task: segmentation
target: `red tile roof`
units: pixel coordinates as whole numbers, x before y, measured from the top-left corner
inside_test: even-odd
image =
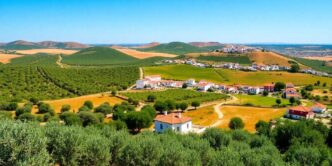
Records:
[[[326,108],[326,106],[320,103],[314,103],[316,104],[311,107],[314,107],[324,109]]]
[[[301,106],[297,106],[289,108],[289,110],[299,111],[304,112],[311,112],[311,109],[309,107]]]
[[[184,117],[180,114],[182,113],[169,113],[171,114],[163,115],[157,115],[157,117],[153,120],[166,123],[171,124],[179,124],[187,122],[192,120],[192,119],[188,117]]]

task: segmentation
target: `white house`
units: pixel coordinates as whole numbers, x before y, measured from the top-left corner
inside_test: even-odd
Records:
[[[212,87],[213,85],[214,87],[214,84],[209,82],[203,81],[204,80],[200,81],[197,85],[198,90],[202,91],[206,91]]]
[[[151,88],[155,89],[153,88],[158,88],[159,84],[160,80],[161,82],[161,77],[158,75],[155,75],[151,76],[147,76],[143,79],[139,80],[136,81],[136,88],[139,89],[143,89],[147,87]]]
[[[255,94],[255,95],[260,93],[260,87],[250,87],[248,91],[249,94]]]
[[[181,113],[172,113],[168,114],[166,113],[162,115],[157,115],[157,116],[154,120],[154,127],[156,132],[160,133],[168,129],[181,133],[187,133],[191,131],[192,129],[192,122],[191,118],[182,116]]]
[[[188,86],[195,86],[196,84],[195,79],[190,79],[185,82]]]
[[[151,81],[161,81],[161,76],[159,75],[149,75],[151,76],[146,76],[145,79],[147,79]]]
[[[317,103],[311,107],[311,110],[316,113],[324,113],[327,109],[328,108],[324,105],[319,103]]]

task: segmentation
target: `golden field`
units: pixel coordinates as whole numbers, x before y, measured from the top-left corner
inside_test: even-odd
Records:
[[[0,62],[4,64],[10,63],[11,59],[20,57],[23,55],[9,54],[0,53]]]
[[[63,54],[68,55],[73,54],[79,51],[77,50],[73,50],[57,49],[33,49],[29,50],[12,50],[16,52],[16,53],[30,55],[39,53],[56,54]]]
[[[173,58],[171,57],[175,57],[178,56],[174,54],[162,53],[146,52],[144,52],[132,49],[126,48],[116,47],[112,47],[118,51],[122,52],[123,53],[139,59],[149,58],[154,57],[168,57]]]

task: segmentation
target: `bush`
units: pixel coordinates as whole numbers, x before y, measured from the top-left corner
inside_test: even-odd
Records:
[[[100,122],[100,121],[94,113],[85,111],[81,111],[83,112],[79,112],[78,114],[81,120],[84,127],[91,125],[99,124]]]
[[[241,118],[237,117],[235,117],[231,119],[229,124],[229,128],[234,130],[239,129],[243,129],[244,127],[244,123]]]
[[[85,106],[91,110],[92,110],[94,106],[93,105],[92,101],[87,100],[89,101],[85,101],[83,105],[84,106]]]
[[[111,105],[110,104],[106,102],[107,103],[104,103],[99,106],[95,108],[95,112],[97,113],[101,113],[105,115],[109,114],[111,113],[113,109]]]
[[[65,112],[70,111],[71,107],[71,105],[67,104],[63,105],[62,105],[61,109],[61,113]]]
[[[75,113],[71,112],[66,111],[68,112],[64,112],[60,115],[60,119],[64,121],[66,125],[75,125],[82,126],[82,122],[81,118]]]

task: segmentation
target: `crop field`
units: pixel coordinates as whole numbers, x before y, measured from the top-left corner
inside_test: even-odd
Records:
[[[235,95],[236,99],[237,98],[239,99],[232,104],[236,104],[245,105],[250,103],[251,104],[254,106],[263,107],[271,107],[277,104],[275,102],[277,98],[271,97],[267,97],[259,95]],[[289,100],[281,98],[280,98],[282,102],[281,105],[285,104],[286,105],[290,105]]]
[[[323,77],[306,74],[300,73],[278,72],[267,72],[261,71],[253,72],[249,72],[234,70],[223,69],[201,68],[196,67],[188,65],[168,65],[165,66],[144,67],[144,75],[153,75],[160,74],[164,79],[186,80],[192,78],[199,80],[205,80],[210,81],[216,83],[221,83],[230,85],[234,84],[255,85],[262,85],[266,83],[277,82],[279,81],[284,82],[291,82],[296,85],[302,85],[313,84],[320,79],[320,82],[326,82],[328,85],[332,83],[332,79],[327,77]]]
[[[208,49],[196,47],[186,43],[180,42],[170,42],[172,43],[162,44],[153,47],[142,49],[140,49],[140,50],[148,52],[153,52],[166,53],[179,55],[183,55],[189,53],[205,52],[209,50]]]
[[[71,65],[106,65],[117,64],[133,62],[138,60],[138,59],[123,53],[111,48],[105,47],[92,47],[90,48],[84,49],[74,54],[68,56],[64,56],[63,59],[62,63],[68,64]]]
[[[301,58],[294,58],[295,60],[299,62],[316,70],[325,72],[332,73],[332,66],[330,66],[326,63],[328,62],[318,60],[314,60]]]
[[[247,57],[249,56],[243,55],[227,55],[225,56],[200,56],[196,58],[199,60],[209,61],[220,62],[237,63],[244,65],[248,65],[252,63],[251,62],[249,58]]]
[[[79,51],[75,50],[71,50],[61,49],[32,49],[30,50],[14,50],[15,52],[20,54],[31,55],[39,53],[54,54],[63,54],[68,55],[73,54]]]
[[[93,102],[94,106],[95,107],[96,107],[105,102],[107,102],[111,104],[112,105],[118,104],[122,102],[123,102],[123,100],[119,98],[115,97],[112,97],[108,94],[92,94],[94,95],[89,95],[71,98],[68,98],[56,100],[48,100],[43,102],[48,103],[49,103],[56,113],[60,113],[62,105],[63,105],[67,104],[71,106],[71,111],[76,112],[77,112],[80,107],[84,104],[84,102],[88,100]],[[36,112],[38,108],[34,108],[32,111],[32,112]]]
[[[44,68],[39,68],[41,73],[43,73],[45,77],[59,87],[63,88],[72,93],[78,95],[83,95],[96,93],[110,91],[113,89],[117,89],[121,90],[125,89],[135,83],[135,82],[139,77],[139,69],[136,67],[129,67],[97,68],[74,68],[62,69],[55,67],[42,67]]]
[[[260,65],[270,65],[275,64],[283,66],[289,66],[291,65],[288,61],[292,60],[288,58],[273,52],[251,52],[253,53],[249,53],[249,57],[251,61],[256,63]]]
[[[228,125],[232,117],[239,117],[244,121],[245,125],[245,129],[251,132],[255,132],[255,124],[260,120],[267,121],[267,122],[271,120],[271,119],[275,119],[281,117],[285,114],[286,110],[287,109],[262,108],[251,107],[233,106],[223,106],[225,107],[221,107],[221,111],[223,114],[222,122],[220,126],[217,127],[221,128],[228,129]]]
[[[323,57],[315,56],[308,57],[310,56],[306,57],[303,58],[313,60],[328,61],[332,61],[332,56],[321,56]]]
[[[21,57],[23,55],[12,54],[8,54],[0,53],[0,63],[6,64],[11,62],[12,59]]]
[[[132,49],[126,48],[116,48],[116,50],[128,55],[132,56],[136,58],[141,59],[155,57],[170,57],[170,58],[178,56],[179,55],[164,53],[160,53],[148,52],[144,52]]]
[[[154,95],[156,96],[156,100],[173,100],[177,102],[183,102],[190,103],[193,101],[200,101],[201,103],[211,101],[222,99],[225,99],[227,96],[223,94],[211,93],[198,92],[193,90],[175,89],[168,89],[170,90],[160,91],[149,91],[143,92],[145,91],[139,92],[132,92],[122,93],[122,95],[126,96],[133,99],[142,101],[146,100],[149,95]]]
[[[41,75],[38,71],[37,67],[33,66],[25,66],[27,67],[19,66],[12,67],[10,66],[0,66],[0,101],[21,101],[24,99],[28,99],[32,97],[37,97],[40,99],[54,99],[73,96],[75,95],[57,86],[50,82]]]
[[[196,110],[186,111],[188,112],[183,113],[183,116],[191,117],[192,119],[193,124],[198,125],[205,126],[209,126],[216,122],[218,120],[218,116],[217,113],[214,112],[214,110],[213,106],[208,106],[199,108]]]
[[[17,58],[15,58],[11,60],[10,65],[30,65],[47,66],[57,66],[56,62],[57,60],[57,56],[46,54],[36,54],[34,55],[28,55]]]

